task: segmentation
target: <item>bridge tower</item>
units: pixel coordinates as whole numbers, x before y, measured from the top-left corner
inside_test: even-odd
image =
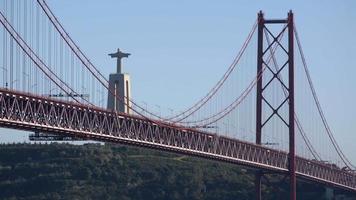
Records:
[[[112,58],[117,58],[117,69],[116,73],[110,74],[109,77],[109,88],[108,97],[107,108],[110,110],[116,110],[114,111],[130,114],[131,109],[130,111],[131,104],[130,100],[131,96],[131,87],[130,78],[129,74],[126,74],[122,72],[122,58],[127,58],[132,54],[122,52],[119,48],[116,52],[108,55]]]
[[[292,11],[289,12],[287,19],[265,19],[261,10],[258,14],[258,21],[257,66],[257,75],[262,77],[257,81],[256,106],[256,144],[261,145],[263,129],[273,116],[279,117],[287,127],[289,131],[289,143],[289,167],[290,189],[290,200],[296,200],[296,178],[295,144],[294,93],[294,28],[293,15]],[[286,95],[284,100],[281,105],[274,107],[269,103],[268,99],[264,97],[264,92],[266,89],[274,79],[278,81],[283,85],[283,89]],[[271,51],[271,55],[274,56],[273,47],[275,45],[286,53],[287,60],[281,68],[277,71],[272,70],[268,63],[266,54]],[[261,179],[263,175],[263,172],[257,172],[255,177],[256,197],[257,200],[261,200]],[[278,41],[286,30],[288,30],[287,34],[288,38],[288,45],[286,48]],[[284,104],[288,104],[288,117],[282,117],[278,112]],[[268,29],[274,24],[279,24],[284,25],[281,31],[274,33]],[[263,105],[269,106],[273,111],[268,117],[263,117]],[[279,78],[281,76],[282,70],[288,70],[288,78],[286,82]],[[266,38],[264,36],[264,32],[272,37],[272,42],[268,45],[264,46]],[[264,72],[264,68],[273,73],[272,77],[267,77]]]

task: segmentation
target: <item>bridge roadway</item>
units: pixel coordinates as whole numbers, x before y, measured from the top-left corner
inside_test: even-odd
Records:
[[[34,131],[48,132],[56,134],[65,134],[99,141],[120,143],[169,151],[242,165],[257,169],[261,169],[269,172],[286,173],[288,170],[288,153],[283,151],[279,151],[239,140],[197,130],[155,122],[147,119],[132,115],[119,114],[99,108],[87,106],[67,101],[61,101],[42,97],[31,94],[18,92],[0,88],[0,127],[4,127],[23,130]],[[313,160],[297,157],[296,162],[297,177],[300,178],[318,182],[334,187],[356,192],[356,174],[342,170],[334,166],[321,163]]]

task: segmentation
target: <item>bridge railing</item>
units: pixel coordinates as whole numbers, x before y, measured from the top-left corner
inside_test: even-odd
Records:
[[[335,165],[322,163],[320,161],[310,160],[298,157],[297,158],[297,165],[296,172],[308,178],[312,178],[319,179],[319,181],[325,181],[336,183],[340,185],[345,185],[351,188],[356,188],[356,175],[347,171],[341,169]]]

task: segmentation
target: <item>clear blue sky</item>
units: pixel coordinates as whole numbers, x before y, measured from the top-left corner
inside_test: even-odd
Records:
[[[210,89],[226,70],[236,52],[238,51],[256,19],[256,15],[259,10],[264,10],[266,17],[276,18],[285,17],[291,8],[295,14],[295,19],[315,86],[324,111],[337,139],[348,157],[356,164],[356,147],[354,143],[356,139],[356,87],[356,59],[356,21],[356,1],[307,0],[297,1],[276,0],[270,1],[249,1],[227,0],[222,1],[190,0],[171,1],[163,0],[140,1],[136,0],[75,0],[48,0],[49,5],[72,37],[93,62],[106,74],[114,71],[115,61],[110,59],[106,54],[114,52],[119,46],[122,50],[132,53],[131,57],[124,61],[124,71],[129,72],[132,80],[133,97],[139,102],[145,101],[154,109],[156,104],[165,109],[171,108],[179,111],[192,104]]]

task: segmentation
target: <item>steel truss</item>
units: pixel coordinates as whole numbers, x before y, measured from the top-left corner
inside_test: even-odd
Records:
[[[66,102],[8,90],[0,88],[0,126],[18,129],[51,133],[101,141],[127,144],[186,154],[243,165],[254,168],[281,173],[288,173],[288,153],[268,148],[258,145],[193,129],[168,125],[158,125],[150,120],[131,115],[111,112],[95,107],[85,106],[71,102]],[[356,174],[342,170],[334,166],[307,159],[296,157],[296,169],[298,177],[316,181],[356,192]]]

